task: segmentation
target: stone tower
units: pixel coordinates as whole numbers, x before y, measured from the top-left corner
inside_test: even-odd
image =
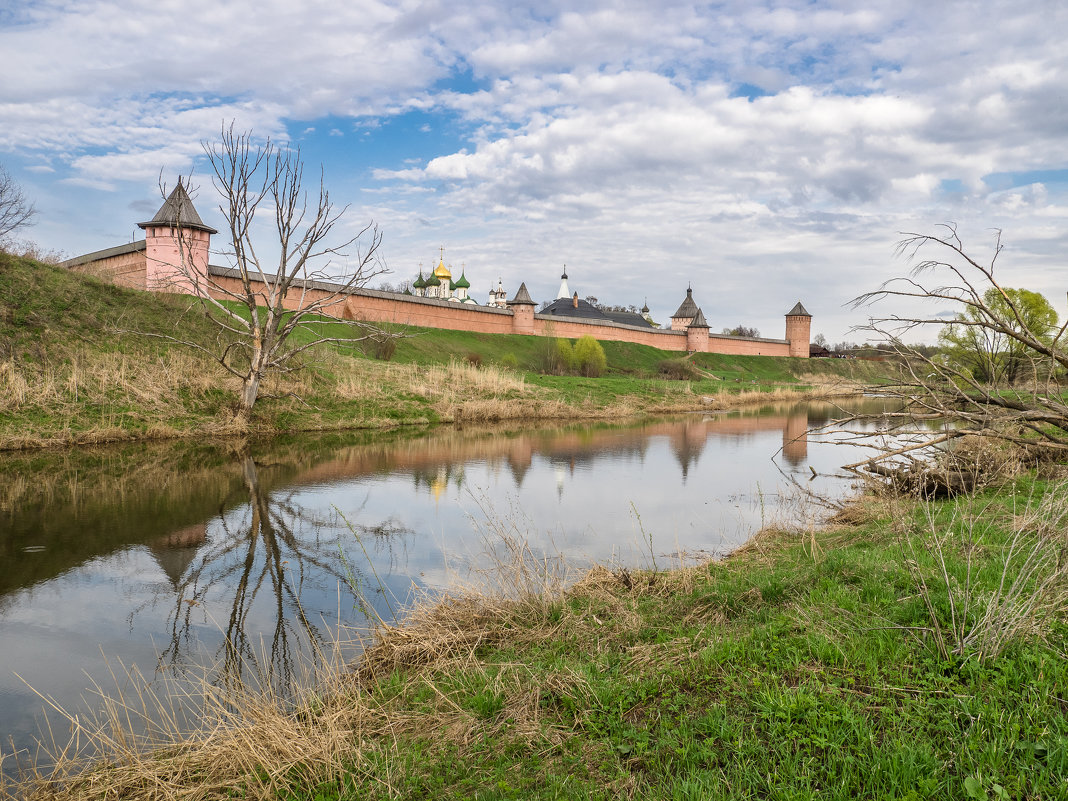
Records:
[[[686,328],[687,348],[688,352],[697,352],[702,353],[708,351],[709,331],[709,326],[702,311],[699,307],[695,316]]]
[[[218,231],[203,223],[180,179],[176,186],[152,220],[137,225],[146,231],[146,289],[150,291],[166,291],[187,294],[206,294],[210,237]]]
[[[508,307],[513,311],[513,332],[517,334],[534,334],[534,312],[536,304],[531,298],[524,282],[520,285],[515,297],[507,302]]]
[[[786,315],[786,332],[785,337],[789,343],[789,355],[793,357],[809,358],[811,319],[810,315],[799,300],[795,305]]]

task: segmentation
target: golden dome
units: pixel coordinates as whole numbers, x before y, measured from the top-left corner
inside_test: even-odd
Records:
[[[444,265],[443,261],[439,261],[439,265],[435,269],[433,274],[440,279],[451,279],[451,271]]]

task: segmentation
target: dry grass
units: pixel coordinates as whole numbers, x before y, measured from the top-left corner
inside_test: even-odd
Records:
[[[220,370],[212,371],[203,360],[184,350],[174,348],[151,360],[115,352],[92,352],[74,357],[64,363],[41,366],[10,361],[0,362],[0,412],[12,412],[28,408],[40,408],[55,412],[83,403],[125,405],[163,405],[179,403],[182,392],[202,394],[217,387],[223,378]]]

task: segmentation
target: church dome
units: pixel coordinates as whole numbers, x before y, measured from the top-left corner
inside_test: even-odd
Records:
[[[436,270],[434,275],[433,273],[426,281],[424,286],[428,287],[435,287],[440,286],[442,282],[436,275]]]
[[[419,275],[412,284],[412,288],[420,289],[425,288],[427,284],[423,276],[421,270]]]
[[[445,266],[443,261],[439,261],[439,265],[434,269],[433,276],[439,279],[451,279],[451,271]]]
[[[453,282],[452,281],[451,288],[454,289],[461,288],[465,288],[469,289],[471,285],[465,276],[464,272],[462,272],[460,278]]]

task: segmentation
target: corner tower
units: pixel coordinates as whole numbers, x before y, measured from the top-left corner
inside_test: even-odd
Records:
[[[202,221],[180,179],[155,216],[150,221],[137,223],[146,233],[146,274],[145,289],[151,291],[163,291],[187,294],[206,294],[210,237],[218,232]]]
[[[786,330],[785,337],[789,343],[789,356],[803,358],[809,358],[811,316],[799,300],[795,305],[786,315]]]

